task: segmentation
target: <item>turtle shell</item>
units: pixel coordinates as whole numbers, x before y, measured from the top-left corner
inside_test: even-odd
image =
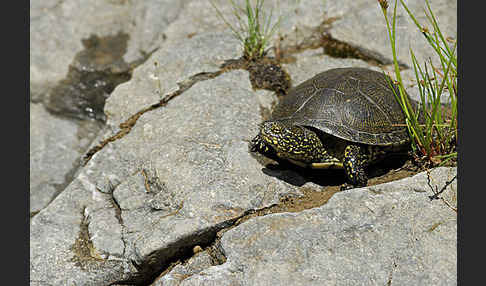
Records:
[[[390,85],[391,79],[380,72],[362,68],[336,68],[321,73],[291,89],[275,108],[272,114],[272,120],[281,121],[287,124],[312,127],[345,140],[364,144],[385,146],[405,143],[410,139],[405,123],[405,116]],[[395,91],[399,94],[398,87],[394,85]]]

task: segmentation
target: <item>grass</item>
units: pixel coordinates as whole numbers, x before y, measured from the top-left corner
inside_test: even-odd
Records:
[[[275,32],[276,28],[279,26],[281,17],[278,18],[276,22],[272,24],[273,8],[267,16],[263,8],[264,0],[258,0],[254,1],[254,5],[250,4],[250,0],[245,0],[245,7],[241,7],[236,4],[234,0],[227,0],[230,2],[233,9],[233,14],[236,20],[236,25],[232,25],[229,20],[225,17],[212,0],[210,0],[211,5],[213,6],[217,14],[232,31],[235,37],[240,40],[243,46],[243,55],[246,59],[251,60],[262,58],[265,54],[271,38]]]
[[[394,69],[400,92],[396,96],[406,116],[407,127],[412,140],[412,148],[418,156],[428,159],[434,165],[441,165],[451,160],[457,159],[456,147],[457,143],[457,57],[456,52],[457,42],[443,35],[428,0],[425,1],[426,5],[424,12],[431,30],[419,23],[416,18],[406,5],[403,0],[399,1],[420,32],[425,38],[439,60],[439,66],[434,66],[431,59],[420,65],[412,49],[410,49],[410,54],[421,100],[420,112],[414,109],[406,93],[398,64],[396,44],[396,20],[397,0],[395,2],[391,19],[388,14],[388,0],[378,0],[385,19],[393,56]],[[447,91],[449,95],[450,109],[441,104],[441,95]]]

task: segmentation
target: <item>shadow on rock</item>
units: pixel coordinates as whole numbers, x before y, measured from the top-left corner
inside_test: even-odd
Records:
[[[262,172],[268,175],[284,181],[294,186],[300,187],[309,182],[311,182],[321,186],[337,186],[343,184],[345,181],[345,176],[343,170],[323,169],[313,169],[300,167],[284,161],[279,161],[278,164],[269,164],[262,168]]]
[[[294,186],[300,187],[309,182],[311,182],[323,187],[330,186],[339,186],[345,183],[346,181],[344,170],[338,169],[318,169],[304,168],[283,160],[275,160],[275,162],[264,164],[266,166],[261,170],[265,174],[276,178]],[[393,180],[393,176],[390,171],[402,168],[410,157],[403,155],[396,155],[375,164],[370,165],[367,169],[367,172],[369,179],[373,179],[373,184],[382,183]],[[401,177],[400,175],[397,179]]]

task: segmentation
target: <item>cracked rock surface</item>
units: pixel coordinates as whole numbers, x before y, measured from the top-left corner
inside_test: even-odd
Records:
[[[457,224],[456,215],[449,207],[439,200],[430,201],[428,196],[433,194],[427,186],[427,173],[421,173],[415,176],[390,183],[338,193],[323,206],[296,213],[280,213],[254,218],[224,233],[221,239],[221,244],[227,260],[224,264],[210,267],[184,280],[180,285],[401,285],[456,285],[457,276],[455,269],[457,256],[456,249]],[[450,168],[433,169],[431,176],[438,181],[447,181],[455,176],[455,170]],[[452,200],[456,194],[457,184],[453,183],[442,193]]]
[[[363,0],[356,1],[347,1],[343,2],[329,1],[325,3],[327,15],[331,17],[340,17],[332,25],[331,33],[333,37],[350,44],[359,46],[379,53],[392,60],[392,53],[389,44],[389,40],[387,36],[382,36],[388,34],[381,9],[376,9],[377,1]],[[431,50],[422,34],[418,33],[415,25],[398,1],[397,14],[397,36],[398,56],[399,60],[412,67],[410,57],[410,48],[412,48],[417,57],[418,62],[422,63],[430,57],[434,57],[434,52]],[[438,20],[442,32],[446,35],[455,37],[457,33],[457,1],[453,0],[434,0],[429,2],[432,9]],[[432,32],[432,27],[427,27],[428,23],[424,11],[426,9],[425,1],[406,1],[407,6],[416,17],[417,21],[422,24]],[[394,1],[389,1],[388,15],[392,16]]]
[[[81,40],[93,33],[100,35],[124,32],[130,36],[124,61],[130,62],[157,48],[144,63],[134,69],[130,80],[117,86],[107,99],[104,109],[107,121],[93,142],[85,139],[82,151],[70,141],[76,133],[77,123],[66,121],[58,122],[44,110],[40,102],[31,104],[31,162],[51,152],[67,166],[51,163],[56,168],[66,169],[70,160],[78,160],[88,144],[94,145],[109,138],[113,139],[93,153],[86,164],[73,173],[69,184],[46,200],[31,195],[31,205],[39,205],[30,222],[30,285],[107,285],[115,281],[138,277],[135,283],[142,285],[456,285],[456,205],[457,185],[455,181],[456,168],[438,168],[396,181],[337,193],[323,205],[296,212],[261,213],[287,199],[303,197],[309,191],[324,192],[340,178],[316,180],[296,171],[267,167],[265,159],[248,153],[248,142],[258,131],[258,124],[278,98],[272,92],[252,89],[246,70],[223,70],[219,67],[227,60],[241,57],[240,44],[218,18],[208,1],[31,1],[31,84],[33,101],[42,102],[49,89],[64,77],[74,56],[81,48]],[[280,29],[284,44],[304,39],[298,32],[319,26],[327,17],[338,17],[327,31],[335,38],[371,50],[389,58],[389,47],[383,33],[384,23],[378,3],[372,0],[345,3],[315,1],[285,1],[273,12],[285,14]],[[296,85],[320,72],[331,68],[353,66],[382,70],[377,64],[354,58],[333,58],[317,48],[293,52],[294,61],[283,65]],[[431,1],[432,10],[438,6],[439,23],[446,22],[445,33],[455,35],[455,4],[450,1]],[[408,25],[404,37],[419,46],[419,55],[427,57],[428,48],[417,40],[421,34]],[[48,139],[53,129],[60,130],[67,150],[52,149]],[[224,13],[232,13],[229,1],[215,1]],[[423,6],[423,1],[408,1],[413,9]],[[44,112],[48,124],[34,118]],[[410,66],[408,54],[401,54],[401,60]],[[445,186],[438,199],[428,198]],[[398,24],[409,25],[403,13]],[[46,184],[57,184],[57,179],[49,177]],[[70,171],[55,170],[62,177]],[[46,50],[60,52],[43,54]],[[37,184],[31,175],[31,184]]]

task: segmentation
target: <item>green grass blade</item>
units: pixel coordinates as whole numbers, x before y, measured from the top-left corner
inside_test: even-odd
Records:
[[[223,15],[221,11],[217,7],[212,0],[209,0],[210,4],[212,5],[216,12],[218,16],[230,29],[233,33],[235,37],[239,39],[241,42],[243,39],[243,38],[239,32],[231,25]]]
[[[431,8],[428,0],[424,1],[426,2],[427,8],[429,12],[429,14],[426,13],[427,17],[428,17],[430,22],[433,24],[434,30],[436,32],[437,32],[445,47],[447,51],[448,56],[451,57],[452,53],[447,42],[444,37],[440,29],[437,21]]]

